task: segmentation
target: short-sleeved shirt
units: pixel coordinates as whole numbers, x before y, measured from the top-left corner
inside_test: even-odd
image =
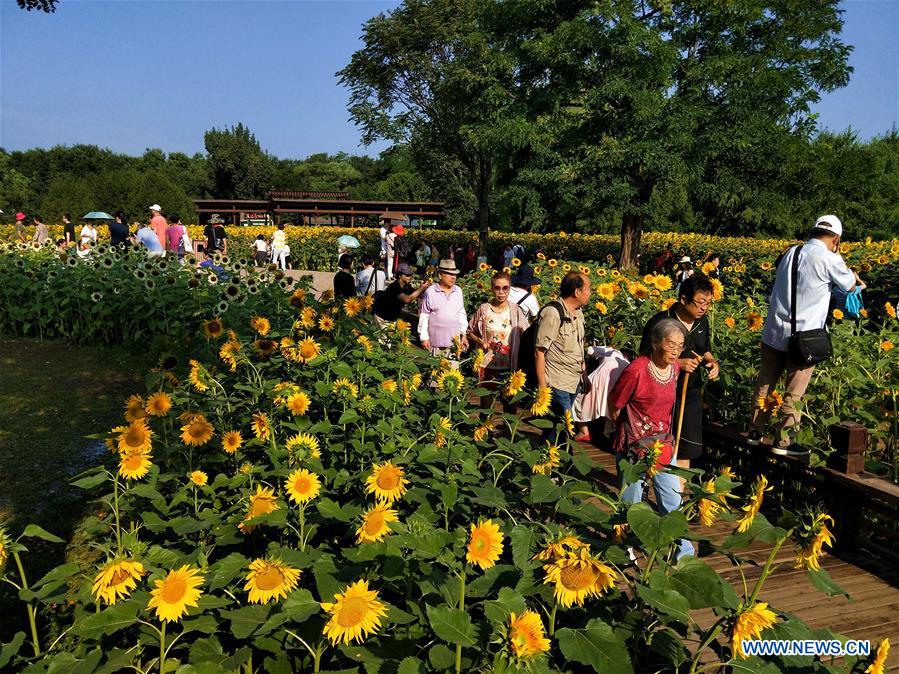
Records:
[[[36,225],[35,232],[33,236],[33,241],[40,243],[43,243],[49,236],[49,231],[47,225],[43,223]]]
[[[402,294],[407,295],[413,292],[413,288],[411,284],[407,284],[403,285],[398,279],[388,286],[380,296],[375,300],[374,311],[375,315],[384,320],[390,322],[399,320],[404,304],[398,297]]]
[[[180,248],[182,238],[184,233],[184,229],[182,225],[177,225],[173,224],[168,227],[166,231],[167,250],[170,252],[178,252]]]
[[[356,286],[357,294],[361,296],[368,295],[373,295],[377,292],[385,290],[386,286],[386,274],[381,270],[377,270],[373,268],[359,270],[356,275]]]
[[[223,250],[223,241],[228,238],[226,231],[223,226],[219,225],[207,224],[204,229],[204,236],[208,242],[209,250]]]
[[[609,395],[608,402],[609,407],[621,410],[614,445],[615,452],[621,452],[633,443],[646,436],[660,434],[671,435],[671,424],[677,389],[677,376],[672,377],[668,383],[660,384],[649,371],[650,357],[640,355],[630,364],[621,375]],[[679,367],[674,363],[675,373],[679,375]]]
[[[836,287],[848,292],[855,288],[856,282],[854,273],[848,268],[840,255],[829,250],[820,239],[811,239],[801,247],[798,269],[796,327],[797,332],[823,328],[827,320],[832,289]],[[795,246],[780,260],[762,335],[762,342],[775,349],[787,352],[791,334],[791,282],[793,257],[798,250]]]
[[[163,249],[161,244],[153,229],[150,227],[142,227],[137,232],[135,236],[137,242],[144,245],[149,252],[156,253],[161,252]]]
[[[113,221],[108,224],[112,245],[117,245],[128,242],[129,232],[127,224]]]
[[[82,244],[90,242],[91,243],[97,243],[98,233],[96,228],[85,225],[82,229],[80,234],[81,242]]]
[[[454,285],[449,293],[444,292],[436,282],[428,287],[423,294],[421,302],[421,315],[428,315],[427,330],[432,347],[441,348],[447,348],[453,345],[453,339],[463,334],[467,328],[467,321],[465,317],[463,291],[458,285]]]
[[[356,292],[355,279],[353,275],[343,270],[339,270],[335,275],[333,280],[334,292],[336,298],[347,298],[356,296]]]
[[[511,310],[508,304],[503,311],[496,311],[491,304],[486,314],[484,342],[486,348],[493,352],[493,356],[488,367],[492,369],[505,370],[509,369],[511,357],[509,348],[512,328],[511,319]]]
[[[73,222],[70,221],[64,225],[64,239],[68,234],[68,241],[72,242],[76,242],[75,225]]]
[[[509,294],[509,301],[519,305],[529,320],[533,320],[539,313],[540,307],[535,295],[521,288],[512,287]]]
[[[272,247],[274,251],[279,251],[285,248],[286,244],[286,233],[282,230],[276,230],[272,236]]]
[[[156,215],[151,218],[150,225],[156,235],[159,242],[162,243],[166,241],[166,233],[168,226],[166,219],[161,215]]]
[[[16,234],[20,239],[24,238],[24,226],[23,221],[17,220],[15,224],[15,230]]]
[[[702,355],[711,351],[711,343],[710,326],[707,316],[703,316],[693,322],[691,327],[687,330],[688,334],[684,343],[684,348],[679,357],[684,358],[693,357],[693,352]],[[666,311],[659,312],[650,319],[644,328],[639,348],[639,354],[647,356],[652,353],[652,345],[650,341],[650,335],[653,328],[659,321],[667,318],[678,320],[676,310],[678,302]],[[703,382],[701,376],[690,376],[688,382],[688,388],[701,388]],[[680,372],[681,384],[688,373]]]
[[[576,393],[584,368],[585,326],[583,312],[579,309],[572,313],[562,301],[556,302],[562,309],[563,315],[548,305],[541,311],[534,347],[545,349],[546,380],[549,386],[570,393]]]

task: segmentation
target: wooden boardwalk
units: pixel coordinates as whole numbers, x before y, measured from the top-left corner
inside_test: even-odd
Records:
[[[759,599],[768,603],[779,611],[795,615],[812,628],[827,628],[847,638],[870,640],[874,650],[882,638],[889,638],[892,646],[885,671],[899,672],[899,567],[880,560],[865,552],[828,554],[822,558],[822,566],[850,596],[829,597],[812,586],[803,570],[794,569],[795,551],[792,545],[783,545],[774,562],[782,566],[767,579]],[[617,485],[613,456],[590,445],[580,445],[594,461],[596,468],[592,477],[616,491]],[[758,566],[745,563],[743,569],[748,585],[752,588],[773,546],[757,541],[747,549],[738,551],[739,557],[756,562]],[[739,571],[726,556],[714,554],[706,558],[707,563],[735,586],[738,594],[742,594],[742,582]],[[732,532],[733,524],[720,521],[715,525],[702,533],[719,542]],[[700,623],[714,621],[710,611],[697,617]]]

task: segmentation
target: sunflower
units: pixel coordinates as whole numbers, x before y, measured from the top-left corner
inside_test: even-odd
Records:
[[[549,475],[553,469],[559,467],[561,459],[560,454],[560,448],[556,445],[551,445],[547,442],[545,458],[543,462],[535,464],[532,468],[532,472],[536,474]]]
[[[230,340],[222,345],[219,351],[220,358],[228,365],[231,372],[236,372],[238,363],[237,359],[242,351],[242,344],[237,340]]]
[[[119,475],[128,480],[135,480],[140,479],[147,475],[152,465],[150,451],[128,451],[120,453]]]
[[[673,298],[667,298],[660,303],[660,309],[663,311],[668,311],[677,301]]]
[[[531,610],[525,610],[522,614],[510,613],[507,636],[514,655],[519,658],[528,658],[548,651],[550,647],[550,641],[545,636],[543,624],[539,615]]]
[[[546,386],[544,387],[538,387],[535,397],[535,401],[531,408],[531,412],[534,416],[541,417],[547,414],[549,410],[552,398],[552,392],[550,387]]]
[[[278,342],[266,338],[264,339],[258,339],[253,342],[253,346],[256,350],[264,359],[269,357],[278,350],[279,346]]]
[[[897,317],[897,309],[889,302],[884,303],[884,308],[886,312],[891,318],[896,319]]]
[[[719,512],[722,509],[720,504],[708,498],[702,498],[698,506],[699,520],[702,525],[710,528],[716,520]],[[703,485],[703,489],[707,492],[715,494],[715,478],[711,478]]]
[[[334,299],[334,293],[333,289],[327,289],[321,293],[320,298],[320,302],[323,304],[327,304],[331,303]]]
[[[290,454],[295,454],[303,451],[313,458],[320,458],[320,445],[318,440],[312,435],[305,432],[300,434],[296,434],[287,439],[285,443],[285,447]]]
[[[336,324],[334,318],[329,315],[324,315],[318,320],[318,325],[319,329],[323,332],[331,332],[334,328]]]
[[[663,292],[671,289],[673,285],[671,278],[669,276],[662,274],[658,274],[653,278],[652,284],[656,290]]]
[[[886,352],[892,350],[895,346],[893,342],[889,340],[885,340],[880,343],[880,350]]]
[[[711,278],[713,279],[709,279],[711,284],[713,288],[713,301],[721,301],[724,296],[724,287],[722,283],[717,279]]]
[[[503,551],[503,534],[499,531],[499,526],[489,519],[480,522],[476,525],[472,524],[466,556],[466,561],[470,564],[479,566],[483,570],[487,570],[495,565]]]
[[[298,345],[298,353],[297,360],[302,363],[309,363],[321,354],[320,345],[311,338],[304,338]]]
[[[359,390],[357,385],[347,378],[338,378],[333,382],[332,389],[332,393],[341,400],[349,400],[357,398]]]
[[[271,429],[267,415],[263,412],[257,412],[252,415],[251,427],[256,438],[262,441],[268,440],[271,434]]]
[[[490,432],[493,428],[493,424],[492,419],[488,419],[488,421],[476,427],[473,433],[473,439],[478,442],[482,441],[487,438]]]
[[[764,320],[760,314],[756,312],[749,312],[746,314],[747,326],[750,331],[757,331],[761,329],[764,323]]]
[[[363,335],[358,335],[356,342],[361,345],[366,353],[371,353],[373,346],[371,340],[367,336]]]
[[[314,327],[317,313],[312,307],[305,307],[301,312],[299,320],[302,327],[308,330]]]
[[[145,409],[148,415],[160,417],[164,416],[170,411],[172,404],[171,396],[164,392],[157,392],[150,395],[146,402]]]
[[[286,406],[294,416],[300,416],[305,415],[311,402],[309,397],[304,391],[298,391],[287,398],[285,402]]]
[[[602,301],[597,301],[593,307],[602,315],[606,315],[608,312],[608,307]]]
[[[300,575],[300,571],[283,563],[280,559],[267,559],[256,558],[250,565],[250,570],[246,577],[246,583],[243,589],[249,593],[249,603],[267,603],[272,600],[284,598],[295,589]]]
[[[834,309],[832,313],[833,318],[837,320],[843,320],[844,318],[844,312],[839,309]]]
[[[869,666],[865,670],[864,674],[884,674],[886,662],[890,646],[889,639],[883,639],[880,643],[874,658]]]
[[[564,422],[566,430],[569,435],[573,437],[575,433],[573,418],[571,411],[566,409],[564,415]]]
[[[440,371],[435,382],[437,390],[446,391],[452,394],[458,393],[464,384],[464,375],[457,369],[450,367]]]
[[[380,464],[373,464],[372,473],[366,480],[366,490],[368,494],[373,494],[378,502],[383,502],[389,505],[403,497],[407,489],[408,482],[405,478],[403,468],[395,465],[389,461]]]
[[[441,417],[438,422],[436,431],[435,432],[434,444],[438,447],[442,447],[446,445],[446,433],[449,433],[452,429],[451,421],[446,417]]]
[[[764,492],[770,490],[766,477],[763,475],[758,477],[753,486],[751,495],[747,504],[742,507],[743,513],[738,522],[738,533],[742,533],[748,530],[760,510],[764,496]]]
[[[763,271],[770,271],[773,269],[773,265],[771,262],[765,261],[760,266]]]
[[[264,487],[258,484],[256,493],[250,495],[250,500],[247,514],[244,520],[238,526],[241,531],[250,532],[255,528],[253,525],[247,525],[246,522],[256,517],[270,513],[279,509],[273,489]]]
[[[390,533],[389,522],[398,522],[398,514],[396,510],[390,509],[388,505],[384,503],[377,503],[364,513],[363,519],[362,523],[356,531],[357,535],[357,544],[379,542]]]
[[[743,650],[743,642],[756,639],[761,635],[762,631],[774,625],[776,621],[776,615],[768,608],[768,604],[763,602],[757,602],[752,607],[745,610],[737,617],[732,629],[731,644],[733,655],[742,658],[746,658],[747,654]]]
[[[369,590],[367,581],[361,580],[349,586],[343,594],[335,594],[334,603],[321,603],[321,608],[331,616],[322,633],[335,645],[341,642],[348,644],[354,640],[361,643],[368,634],[376,632],[380,626],[380,619],[387,615],[387,607],[379,601],[377,591]]]
[[[556,259],[551,259],[547,260],[548,267],[554,268],[556,267],[558,263]]]
[[[472,368],[475,373],[478,373],[482,369],[484,360],[486,355],[483,349],[478,348],[473,359]]]
[[[356,297],[350,297],[345,300],[343,305],[344,311],[347,317],[352,318],[358,315],[362,309],[362,303],[360,299]]]
[[[223,335],[223,326],[221,320],[217,318],[209,320],[203,322],[203,329],[205,336],[209,339],[217,339]]]
[[[185,445],[194,446],[200,446],[206,444],[213,436],[214,431],[213,427],[202,414],[196,414],[189,419],[185,425],[181,427],[182,432],[181,438]]]
[[[137,421],[143,419],[147,416],[147,412],[145,408],[145,403],[142,397],[136,394],[129,396],[125,403],[125,412],[124,416],[126,421],[131,422]]]
[[[834,520],[828,515],[824,513],[818,513],[813,516],[811,523],[802,527],[799,537],[801,545],[794,568],[803,568],[813,571],[820,571],[819,557],[822,553],[824,546],[832,547],[835,539],[833,533],[827,528],[827,521],[834,525]]]
[[[526,374],[521,370],[516,370],[510,374],[510,376],[503,390],[503,395],[509,398],[513,397],[524,388],[526,381]]]
[[[208,372],[199,361],[192,359],[189,361],[190,365],[190,370],[187,378],[198,392],[202,392],[208,390],[209,386],[204,380],[208,380],[209,376]]]
[[[584,547],[575,552],[569,552],[563,557],[543,567],[546,574],[544,584],[555,583],[555,599],[564,609],[575,604],[582,606],[585,599],[592,596],[597,596],[614,586],[616,575],[614,570],[590,555],[588,548]]]
[[[9,546],[10,542],[5,530],[0,526],[0,570],[2,570],[8,556]]]
[[[222,442],[223,450],[229,454],[233,454],[241,447],[243,440],[240,431],[233,430],[227,432],[223,435]]]
[[[553,537],[547,536],[546,541],[546,547],[534,556],[534,559],[547,562],[553,562],[566,556],[569,552],[577,550],[581,548],[589,548],[588,544],[583,542],[576,536],[564,531],[558,535]]]
[[[197,486],[205,486],[208,482],[208,475],[204,472],[199,470],[195,470],[189,474],[190,481]]]
[[[756,403],[758,408],[772,415],[776,415],[782,406],[783,404],[783,396],[778,392],[773,390],[765,396],[759,396]]]
[[[395,393],[397,390],[397,383],[395,379],[387,379],[380,383],[380,388],[384,391],[391,393]]]
[[[271,324],[267,318],[259,316],[254,316],[250,322],[250,327],[261,336],[265,336],[271,331]]]
[[[644,284],[637,282],[638,283],[633,283],[628,286],[628,290],[633,297],[640,300],[645,300],[649,299],[650,293],[648,288]]]
[[[729,316],[725,318],[724,322],[726,326],[730,329],[732,329],[735,327],[736,323],[735,319],[731,316]]]
[[[143,565],[139,562],[124,560],[117,560],[109,563],[100,570],[94,580],[92,587],[92,592],[98,604],[102,599],[108,605],[113,605],[120,599],[127,598],[145,572]]]
[[[153,432],[147,425],[145,418],[131,423],[125,427],[117,427],[121,429],[118,438],[118,450],[123,453],[140,452],[150,452]]]
[[[151,593],[151,598],[147,606],[147,610],[155,608],[157,619],[164,621],[177,621],[187,613],[187,607],[198,607],[198,600],[202,593],[199,587],[203,582],[203,578],[198,568],[185,565],[177,569],[169,572],[164,579],[153,581],[156,587]]]
[[[597,294],[602,298],[608,301],[610,301],[614,298],[615,294],[615,287],[613,283],[603,283],[598,285],[597,290]]]
[[[296,503],[301,505],[306,503],[313,499],[320,493],[321,487],[321,483],[318,476],[305,469],[298,469],[289,475],[285,483],[285,489],[291,499]]]

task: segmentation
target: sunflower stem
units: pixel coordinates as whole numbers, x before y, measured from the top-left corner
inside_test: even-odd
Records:
[[[165,658],[166,653],[165,646],[165,638],[166,622],[162,621],[161,627],[159,631],[160,639],[159,673],[163,674],[164,670]]]
[[[765,581],[772,571],[772,566],[775,558],[778,552],[790,534],[788,533],[785,537],[781,538],[770,552],[765,565],[759,578],[756,583],[751,596],[748,600],[748,606],[752,606],[759,594]]]
[[[305,511],[306,505],[304,502],[300,507],[299,513],[300,525],[300,545],[301,551],[305,551]]]
[[[122,555],[121,531],[120,523],[119,504],[119,489],[118,476],[112,473],[114,485],[114,507],[115,527],[115,531],[117,547],[117,551],[119,555]]]
[[[321,658],[324,652],[324,648],[322,642],[319,642],[316,646],[314,650],[313,656],[314,662],[313,664],[314,668],[313,670],[314,674],[318,674],[320,672]]]
[[[465,597],[466,575],[466,568],[463,566],[460,576],[459,610],[465,611]],[[455,668],[456,674],[461,674],[461,666],[462,644],[460,643],[456,645],[455,664]]]
[[[558,605],[558,601],[554,601],[553,607],[550,615],[549,626],[549,636],[551,637],[554,635],[556,616]]]
[[[39,640],[36,624],[36,609],[30,601],[26,604],[32,637],[34,654],[38,658],[41,654]],[[28,590],[29,588],[23,565],[18,550],[12,553],[20,575],[23,590]]]

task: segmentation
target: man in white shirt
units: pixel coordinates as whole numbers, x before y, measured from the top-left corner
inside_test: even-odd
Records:
[[[369,295],[373,295],[377,292],[386,290],[386,275],[382,270],[374,268],[374,261],[371,255],[366,254],[362,258],[363,269],[357,272],[355,278],[357,295],[362,296]]]
[[[535,295],[531,292],[531,288],[536,285],[539,285],[540,281],[534,275],[533,269],[528,264],[523,264],[512,278],[512,288],[509,294],[509,302],[519,305],[523,310],[529,321],[533,321],[539,313],[540,307]]]
[[[752,426],[747,438],[749,444],[759,444],[763,430],[772,414],[759,405],[775,387],[782,374],[787,373],[780,419],[775,429],[773,453],[787,455],[803,455],[809,452],[791,444],[791,433],[800,420],[796,405],[805,393],[815,366],[793,362],[788,352],[792,332],[791,325],[792,304],[791,299],[792,267],[794,256],[799,254],[796,299],[796,332],[825,328],[827,322],[831,292],[834,286],[848,292],[861,282],[858,276],[848,268],[838,251],[842,232],[842,222],[834,215],[823,215],[816,221],[809,240],[805,244],[793,247],[784,254],[779,262],[769,307],[762,334],[761,363],[755,393]]]

